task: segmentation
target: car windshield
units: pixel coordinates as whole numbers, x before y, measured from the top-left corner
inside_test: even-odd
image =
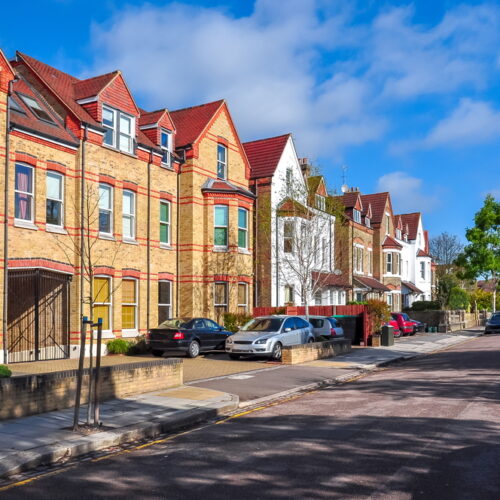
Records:
[[[495,314],[490,318],[489,322],[493,324],[500,324],[500,314]]]
[[[252,331],[269,332],[278,331],[280,327],[283,320],[279,318],[257,318],[250,321],[241,328],[241,331]]]
[[[169,319],[161,323],[158,327],[159,328],[184,328],[186,325],[190,320],[187,318],[175,318],[173,319]]]
[[[393,320],[397,320],[397,315],[395,314],[391,314],[391,316]]]
[[[409,314],[403,313],[402,312],[402,316],[405,321],[410,321],[410,319],[408,315]]]

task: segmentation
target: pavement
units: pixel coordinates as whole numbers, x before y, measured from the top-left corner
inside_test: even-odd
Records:
[[[482,328],[450,334],[422,334],[397,340],[394,346],[377,348],[354,347],[351,353],[324,360],[320,360],[293,366],[285,366],[260,360],[228,361],[223,354],[201,357],[197,360],[186,360],[184,367],[186,385],[180,388],[155,392],[103,402],[101,406],[101,419],[104,425],[100,431],[89,434],[71,432],[73,410],[69,409],[0,422],[0,477],[8,477],[41,464],[50,464],[129,442],[158,436],[233,412],[238,408],[252,405],[330,384],[341,383],[388,364],[421,356],[450,347],[482,334]],[[129,362],[134,359],[144,361],[144,357],[113,357],[102,359],[111,363]],[[27,365],[11,365],[15,368],[29,372]],[[82,406],[81,421],[85,419],[86,407]]]

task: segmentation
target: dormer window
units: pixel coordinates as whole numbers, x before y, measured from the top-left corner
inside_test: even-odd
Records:
[[[353,209],[353,220],[358,223],[361,223],[361,212],[359,210],[355,209]]]
[[[400,240],[402,239],[401,229],[400,231],[400,229],[396,229],[396,238]]]
[[[325,197],[321,195],[316,194],[315,196],[315,200],[316,208],[320,210],[325,211],[326,205]]]
[[[217,178],[225,180],[227,177],[227,149],[224,145],[219,143],[217,146]]]
[[[370,228],[371,226],[371,222],[370,218],[366,217],[365,218],[365,223],[366,227]]]
[[[135,121],[133,117],[122,112],[103,105],[103,113],[102,124],[105,129],[104,144],[118,149],[121,151],[132,154],[135,134]]]
[[[407,242],[408,240],[408,236],[405,232],[404,237],[404,241]]]
[[[169,131],[161,130],[161,143],[160,145],[163,152],[161,161],[163,166],[170,168],[171,166],[172,142],[172,135]]]

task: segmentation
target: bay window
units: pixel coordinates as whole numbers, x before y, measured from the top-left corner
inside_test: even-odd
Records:
[[[214,208],[214,246],[227,248],[228,244],[228,206],[224,205],[216,205]]]
[[[293,221],[285,221],[283,231],[283,247],[285,253],[293,253],[293,246],[295,226]]]
[[[241,249],[248,249],[248,210],[239,207],[238,212],[238,247]]]
[[[217,321],[221,320],[224,313],[227,312],[228,304],[228,297],[227,282],[214,282],[214,302],[215,314]]]
[[[248,287],[247,283],[240,283],[242,282],[238,283],[238,312],[242,314],[246,313],[248,308]]]
[[[391,274],[392,274],[393,268],[393,258],[392,253],[386,253],[386,273]]]

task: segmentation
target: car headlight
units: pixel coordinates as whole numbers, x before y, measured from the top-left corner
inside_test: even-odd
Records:
[[[227,345],[228,344],[232,344],[233,343],[233,339],[230,337],[229,336],[226,340]]]
[[[254,344],[265,344],[267,343],[269,339],[267,338],[265,339],[261,339],[254,341]]]

